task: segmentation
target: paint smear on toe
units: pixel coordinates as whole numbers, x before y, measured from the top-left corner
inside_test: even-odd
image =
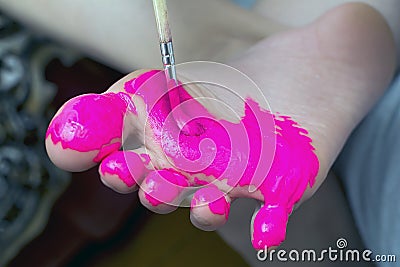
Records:
[[[210,210],[213,214],[224,215],[227,220],[229,215],[230,205],[226,200],[223,192],[219,190],[216,186],[212,185],[207,186],[209,187],[202,188],[197,191],[194,195],[192,200],[191,207],[193,208],[199,205],[207,204]]]
[[[60,143],[63,149],[70,149],[81,152],[95,151],[99,151],[97,155],[92,161],[99,162],[110,153],[119,149],[121,145],[121,138],[123,126],[123,120],[128,107],[131,112],[136,112],[129,96],[125,93],[107,93],[105,94],[89,94],[83,95],[73,98],[66,102],[62,108],[60,113],[54,117],[49,126],[45,137],[50,137],[54,145]]]
[[[173,170],[157,170],[151,172],[145,179],[144,183],[146,184],[145,189],[145,197],[149,202],[153,206],[157,206],[165,203],[171,205],[177,205],[176,201],[183,188],[189,187],[189,184],[185,177]]]
[[[116,175],[129,187],[131,187],[142,180],[148,171],[145,167],[142,160],[139,155],[133,152],[129,151],[116,151],[109,155],[103,160],[100,165],[100,171],[103,176],[110,175]]]
[[[286,208],[279,205],[264,205],[257,213],[253,222],[254,226],[252,243],[254,248],[261,249],[268,248],[279,245],[284,241],[286,233],[286,226],[289,214],[287,213]]]

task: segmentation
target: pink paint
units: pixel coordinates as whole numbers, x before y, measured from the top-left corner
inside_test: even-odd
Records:
[[[190,186],[185,176],[178,173],[173,170],[157,170],[152,172],[144,179],[145,187],[145,196],[151,205],[156,206],[165,203],[172,204],[176,205],[175,201],[185,187]]]
[[[139,155],[133,152],[129,151],[115,151],[108,156],[101,162],[100,167],[100,171],[103,176],[108,175],[115,175],[119,177],[128,187],[132,187],[137,183],[143,180],[144,176],[149,172],[145,167],[142,160]]]
[[[141,157],[142,158],[145,165],[148,165],[149,164],[151,160],[149,155],[144,153],[140,154]]]
[[[203,185],[207,185],[210,183],[208,182],[203,180],[198,178],[199,177],[194,177],[194,184],[197,185],[201,185],[205,186]]]
[[[105,145],[103,145],[100,149],[100,150],[97,155],[93,160],[95,162],[99,162],[103,159],[108,155],[115,151],[119,150],[121,143],[119,142],[115,143],[113,143]]]
[[[140,88],[143,84],[145,82],[152,76],[160,72],[159,70],[152,70],[147,72],[146,72],[135,78],[125,83],[124,86],[125,91],[131,94],[135,94],[138,88]]]
[[[89,94],[78,96],[65,103],[60,113],[54,117],[47,130],[46,137],[50,137],[54,144],[60,143],[63,149],[70,149],[82,152],[99,151],[93,160],[95,162],[99,162],[112,152],[119,149],[121,145],[121,139],[124,116],[128,108],[132,112],[136,112],[128,94],[122,93],[107,93],[105,94]]]
[[[210,186],[202,188],[196,191],[192,199],[191,208],[203,205],[203,204],[207,204],[209,208],[212,213],[220,215],[224,215],[227,220],[230,208],[230,204],[226,200],[223,192],[221,192],[215,185],[210,185]]]
[[[228,121],[216,119],[195,99],[190,96],[182,86],[167,90],[164,74],[158,71],[150,71],[125,84],[127,91],[141,97],[146,105],[150,125],[155,139],[176,168],[192,175],[203,174],[216,179],[225,181],[230,187],[247,187],[253,191],[256,190],[261,193],[259,200],[264,201],[264,206],[255,217],[252,240],[253,246],[257,249],[264,249],[264,246],[272,246],[279,245],[285,237],[287,218],[292,211],[294,204],[299,201],[308,185],[312,186],[319,169],[319,163],[306,131],[288,117],[275,115],[266,110],[261,109],[257,103],[251,99],[246,99],[244,116],[239,123],[232,123]],[[174,188],[175,182],[165,183],[168,173],[166,179],[162,179],[160,175],[153,174],[146,182],[153,192],[145,197],[154,205],[158,205],[164,202],[173,201],[179,194],[179,188]],[[217,214],[222,211],[223,202],[211,207]],[[196,129],[196,131],[186,131],[178,125],[177,121],[190,129]],[[179,105],[179,109],[172,110]]]

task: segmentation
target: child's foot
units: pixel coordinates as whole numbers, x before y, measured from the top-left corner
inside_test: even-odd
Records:
[[[205,89],[179,86],[168,91],[162,71],[140,71],[130,74],[118,82],[102,95],[83,95],[70,100],[58,112],[49,126],[46,138],[46,146],[50,157],[58,167],[73,171],[81,171],[100,163],[99,172],[103,183],[119,192],[128,193],[140,186],[139,195],[142,203],[155,212],[166,213],[176,209],[183,199],[195,191],[191,203],[191,220],[197,227],[212,231],[227,221],[231,200],[240,197],[250,197],[259,200],[262,205],[253,218],[252,243],[256,249],[278,245],[283,241],[288,217],[302,197],[307,198],[318,188],[350,132],[365,114],[389,82],[394,66],[394,47],[387,26],[376,12],[364,5],[353,4],[337,8],[309,26],[274,36],[262,42],[232,64],[250,76],[262,90],[271,106],[272,112],[250,92],[243,104],[231,103],[223,97],[216,96],[229,107],[223,110],[228,113],[231,106],[236,113],[226,116],[208,102],[193,97],[193,91],[201,94]],[[130,150],[118,151],[124,141],[128,144]],[[247,88],[242,88],[238,95],[246,95]],[[196,191],[193,187],[203,187]]]

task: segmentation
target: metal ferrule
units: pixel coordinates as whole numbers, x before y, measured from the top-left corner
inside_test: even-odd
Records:
[[[177,81],[175,66],[174,52],[173,48],[172,41],[165,43],[164,42],[160,43],[160,47],[162,58],[163,66],[164,64],[164,69],[169,79],[171,79]]]

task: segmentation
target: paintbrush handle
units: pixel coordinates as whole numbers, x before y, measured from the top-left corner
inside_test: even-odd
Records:
[[[153,4],[156,20],[157,26],[160,42],[160,48],[162,57],[162,61],[167,81],[172,80],[177,84],[177,79],[175,65],[174,53],[171,33],[168,20],[168,15],[166,3],[166,0],[153,0]]]
[[[166,0],[153,0],[153,4],[156,20],[158,32],[160,40],[160,43],[167,43],[172,41],[171,31],[170,31],[168,19],[168,15],[166,3]]]

